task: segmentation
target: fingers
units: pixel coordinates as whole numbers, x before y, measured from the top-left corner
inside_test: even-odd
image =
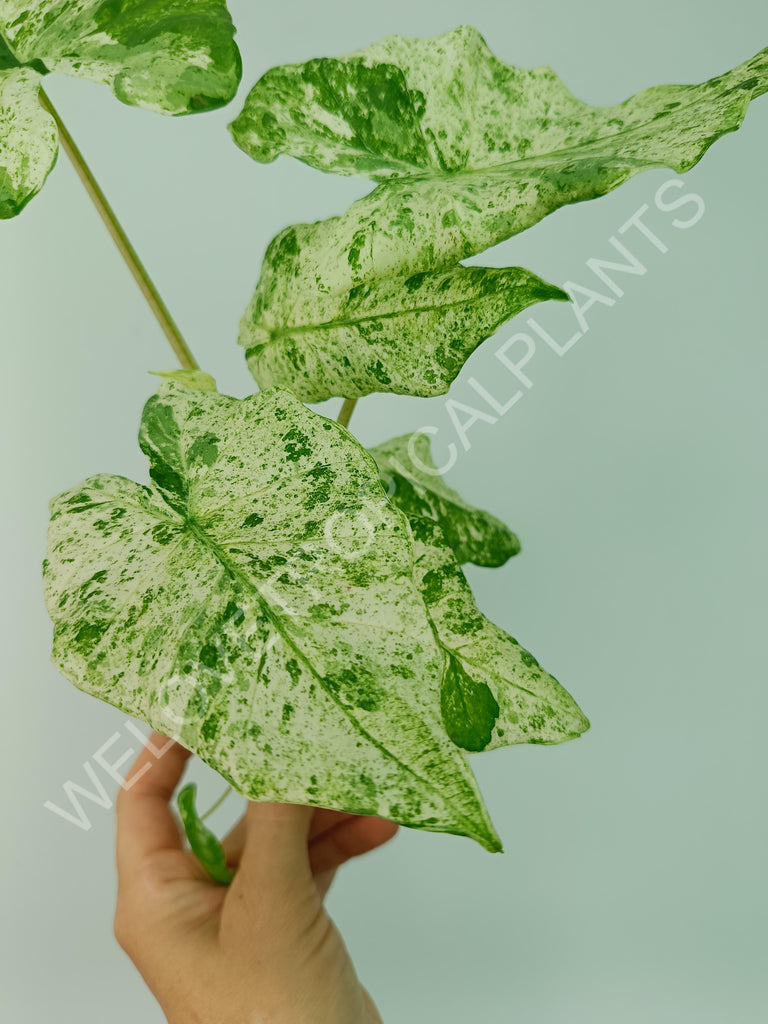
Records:
[[[344,821],[351,820],[357,816],[353,814],[324,808],[317,808],[312,819],[308,836],[310,843],[321,835]]]
[[[169,802],[181,778],[190,753],[177,743],[171,743],[159,733],[153,733],[127,777],[117,801],[117,861],[119,875],[124,876],[136,870],[147,857],[161,850],[184,848],[178,826],[169,806]]]
[[[310,843],[323,833],[343,822],[354,818],[355,814],[322,808],[316,808],[311,819],[308,837]],[[228,864],[235,867],[239,863],[245,843],[246,833],[246,819],[244,814],[222,840],[222,844]]]
[[[267,882],[272,885],[283,882],[290,886],[309,877],[307,850],[308,836],[314,808],[302,805],[250,802],[245,813],[245,840],[237,877],[246,885],[257,885]]]
[[[398,830],[398,825],[385,819],[370,816],[353,816],[325,832],[310,843],[309,852],[310,868],[314,876],[321,876],[333,871],[347,861],[375,849],[393,838]]]
[[[397,831],[397,825],[384,819],[359,815],[318,807],[312,814],[307,835],[310,868],[318,883],[321,875],[329,875],[348,860],[366,853],[393,838]],[[246,816],[243,815],[222,841],[228,863],[235,868],[240,863],[248,829]],[[263,822],[265,810],[256,811]],[[291,805],[269,805],[261,804],[260,808]]]

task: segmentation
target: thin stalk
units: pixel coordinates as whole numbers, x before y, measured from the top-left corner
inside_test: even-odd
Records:
[[[152,281],[72,137],[45,92],[41,88],[39,93],[41,104],[55,120],[61,144],[116,245],[168,340],[182,367],[186,369],[199,369],[198,365]]]
[[[223,804],[226,799],[233,791],[232,786],[227,786],[227,788],[223,793],[207,811],[202,815],[200,820],[204,821],[208,818]]]
[[[336,422],[346,428],[349,426],[350,419],[358,401],[358,399],[349,399],[349,398],[344,401]]]

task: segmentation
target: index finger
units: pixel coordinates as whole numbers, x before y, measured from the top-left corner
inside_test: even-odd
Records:
[[[183,850],[183,842],[177,822],[170,809],[169,802],[182,776],[190,752],[178,744],[155,732],[134,764],[117,799],[117,861],[118,873],[121,878],[134,871],[147,858],[160,850]]]

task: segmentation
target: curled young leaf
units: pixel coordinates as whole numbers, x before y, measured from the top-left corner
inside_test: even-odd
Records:
[[[224,849],[215,834],[205,825],[196,808],[196,784],[190,783],[181,789],[177,796],[177,804],[187,838],[193,853],[212,879],[220,884],[229,885],[234,875],[227,864]]]
[[[183,742],[249,799],[299,803],[383,816],[412,827],[469,835],[493,851],[501,848],[467,762],[445,734],[438,701],[443,662],[413,575],[412,536],[404,515],[387,501],[373,458],[342,428],[305,408],[292,394],[276,389],[242,400],[166,381],[145,407],[139,441],[150,462],[151,487],[101,474],[53,500],[45,576],[47,605],[54,623],[54,662],[75,685]]]
[[[414,518],[411,523],[414,535],[415,577],[421,589],[437,639],[445,658],[440,700],[445,729],[457,745],[471,751],[489,750],[505,745],[523,743],[554,744],[575,738],[589,728],[589,722],[568,692],[513,638],[491,622],[478,610],[468,583],[438,526],[427,519]]]
[[[196,369],[178,369],[167,371],[150,371],[151,374],[168,380],[174,380],[193,390],[210,391],[217,392],[217,387],[215,379],[206,372]]]
[[[499,567],[520,551],[520,543],[515,534],[494,516],[465,502],[460,495],[446,484],[432,457],[429,436],[417,432],[395,438],[370,450],[376,461],[392,502],[410,518],[421,517],[434,520],[439,526],[458,563],[472,562],[480,566]]]
[[[0,218],[14,217],[39,190],[56,159],[58,140],[53,120],[38,104],[40,75],[52,70],[106,84],[121,102],[166,114],[187,114],[218,108],[233,99],[242,74],[241,58],[233,37],[234,29],[225,0],[122,0],[57,0],[56,4],[27,0],[0,0]]]
[[[360,277],[345,245],[339,260],[339,238],[359,236],[361,245],[375,247],[380,237],[360,226],[354,205],[342,218],[288,228],[271,243],[265,258],[259,285],[241,321],[239,341],[246,351],[247,364],[261,388],[287,383],[303,401],[317,402],[333,396],[358,397],[377,391],[430,397],[445,393],[474,349],[509,319],[534,303],[551,299],[568,301],[568,295],[523,268],[455,267],[445,271],[412,273],[407,270],[410,229],[405,220],[397,226],[402,261],[391,275],[376,272]]]

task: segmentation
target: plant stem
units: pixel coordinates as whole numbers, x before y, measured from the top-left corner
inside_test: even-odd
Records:
[[[358,401],[358,399],[352,399],[346,398],[336,421],[345,428],[349,426],[350,419]]]
[[[233,790],[231,786],[227,786],[227,788],[223,793],[207,811],[202,815],[200,820],[204,821],[212,815],[223,803]]]
[[[198,365],[158,292],[73,139],[45,92],[41,88],[39,94],[41,104],[55,120],[61,144],[139,287],[183,368],[188,369],[199,369]]]

